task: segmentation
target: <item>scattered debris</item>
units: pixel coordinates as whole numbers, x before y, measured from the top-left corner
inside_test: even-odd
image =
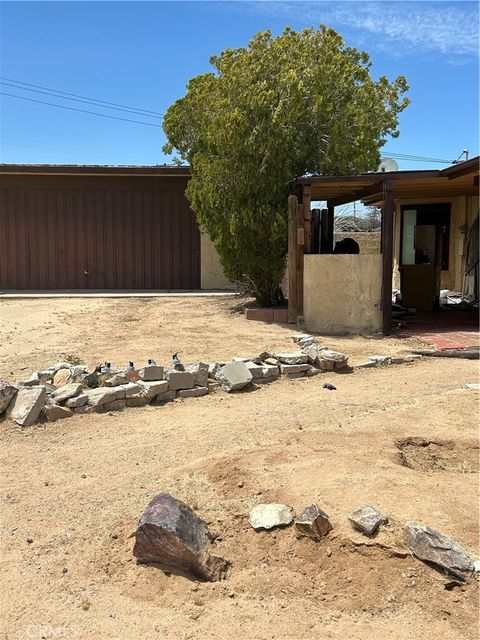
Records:
[[[229,563],[221,557],[210,554],[209,549],[213,537],[204,521],[198,517],[190,507],[167,493],[163,493],[153,498],[140,518],[136,531],[133,555],[142,563],[154,562],[165,566],[178,568],[191,573],[202,579],[209,581],[215,581],[225,577],[228,569]]]
[[[455,542],[446,536],[431,528],[422,524],[411,522],[406,522],[404,529],[404,537],[407,547],[421,560],[432,563],[449,572],[458,578],[465,581],[469,578],[473,570],[473,564],[466,552]]]
[[[366,505],[361,505],[354,510],[348,517],[349,521],[359,530],[368,536],[373,536],[381,524],[385,524],[388,522],[388,518],[373,507]]]
[[[293,513],[291,508],[284,504],[272,503],[267,504],[259,504],[250,511],[249,518],[249,522],[254,529],[270,529],[290,525],[293,519]]]
[[[327,514],[319,509],[316,504],[312,504],[305,509],[295,520],[295,526],[301,534],[317,540],[326,535],[333,527]]]

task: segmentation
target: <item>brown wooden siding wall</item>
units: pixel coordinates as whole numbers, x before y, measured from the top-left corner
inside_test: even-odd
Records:
[[[0,289],[200,289],[200,233],[184,194],[186,179],[176,177],[165,178],[58,176],[0,176]]]

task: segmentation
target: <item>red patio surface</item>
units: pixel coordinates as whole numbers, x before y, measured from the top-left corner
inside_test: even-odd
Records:
[[[479,321],[478,312],[472,311],[443,310],[438,312],[418,312],[414,317],[401,320],[399,326],[394,329],[394,333],[414,337],[438,349],[462,349],[470,347],[480,347]]]

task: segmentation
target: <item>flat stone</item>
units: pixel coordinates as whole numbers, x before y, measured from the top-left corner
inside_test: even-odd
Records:
[[[138,371],[139,378],[144,381],[158,381],[164,379],[164,369],[162,366],[154,365],[147,365],[146,367],[142,368]]]
[[[52,393],[52,398],[57,404],[61,404],[72,398],[76,396],[80,393],[83,388],[82,383],[70,383],[58,389]]]
[[[480,572],[480,559],[478,559],[473,561],[473,571],[476,573]]]
[[[99,387],[99,382],[100,378],[99,374],[98,374],[94,372],[93,373],[89,373],[82,376],[81,376],[80,380],[84,386],[88,387],[90,389],[95,389]]]
[[[8,408],[8,412],[12,420],[25,427],[32,426],[38,419],[45,406],[47,394],[43,387],[24,388],[19,389],[18,393],[14,397],[10,403]]]
[[[71,417],[73,415],[73,411],[69,408],[53,403],[47,403],[44,408],[44,414],[48,421],[52,422],[56,421],[60,419]]]
[[[375,363],[377,367],[378,366],[388,366],[392,364],[392,359],[390,356],[378,355],[368,356],[368,360]]]
[[[273,357],[266,358],[264,361],[265,364],[272,366],[278,366],[280,363],[278,359],[276,358],[272,356]]]
[[[290,365],[280,364],[280,373],[283,375],[289,375],[293,374],[304,373],[311,368],[309,364],[294,364]]]
[[[147,385],[140,384],[133,382],[128,382],[121,385],[125,390],[125,396],[128,400],[129,397],[136,396],[140,395]]]
[[[249,518],[249,522],[254,529],[271,529],[276,527],[287,526],[293,521],[293,513],[291,508],[284,504],[272,503],[267,504],[259,504],[250,511]]]
[[[419,559],[432,563],[447,571],[461,580],[467,580],[470,576],[473,570],[473,564],[467,553],[455,542],[446,536],[431,528],[422,524],[411,522],[406,522],[404,529],[404,539],[407,546]]]
[[[480,390],[480,383],[467,383],[465,386],[466,389],[475,390]]]
[[[366,362],[365,362],[355,366],[355,368],[376,368],[378,364],[372,361],[368,361]]]
[[[218,369],[216,376],[217,380],[225,391],[230,392],[243,389],[244,388],[251,383],[253,377],[247,366],[242,362],[233,362],[233,361]]]
[[[88,400],[88,396],[86,394],[82,394],[75,397],[69,399],[65,404],[65,406],[69,408],[74,409],[81,407],[82,407],[87,404]]]
[[[122,411],[127,406],[126,399],[117,399],[106,403],[101,406],[101,411],[107,412],[108,411]]]
[[[15,386],[6,381],[0,380],[0,415],[5,411],[12,400],[17,393],[19,389]]]
[[[308,363],[313,365],[317,365],[319,362],[319,353],[318,349],[314,346],[310,346],[304,349],[304,353],[308,356]]]
[[[194,377],[194,385],[201,387],[206,387],[208,383],[209,364],[200,362],[199,363],[189,364],[185,365],[185,371],[193,373]]]
[[[295,520],[295,526],[301,534],[315,539],[319,539],[326,535],[333,527],[327,514],[318,508],[317,504],[312,504],[305,509]]]
[[[305,353],[301,352],[295,352],[293,353],[280,353],[275,355],[277,359],[280,363],[288,365],[299,365],[308,363],[308,357]]]
[[[60,387],[65,385],[71,382],[71,377],[70,369],[61,369],[54,375],[53,382],[55,386]]]
[[[346,366],[348,362],[348,355],[346,354],[329,349],[322,349],[319,353],[319,361],[321,365],[325,362],[331,362],[337,365],[341,365]]]
[[[151,401],[155,397],[160,394],[166,392],[169,388],[169,382],[165,380],[160,381],[152,381],[148,382],[138,381],[138,383],[133,383],[140,386],[141,390],[138,394],[134,393],[130,393],[129,397],[137,397],[141,396],[146,398],[147,403]]]
[[[355,528],[361,531],[365,534],[369,536],[373,535],[378,529],[380,525],[388,522],[388,518],[376,509],[368,505],[362,505],[358,507],[350,514],[348,518]]]
[[[315,340],[314,336],[307,334],[297,334],[292,336],[292,339],[294,343],[298,344],[306,340],[308,341]]]
[[[210,363],[208,367],[208,375],[210,379],[215,379],[216,374],[219,369],[227,363],[224,362],[213,362],[215,363]]]
[[[166,404],[164,403],[169,402],[175,400],[176,396],[176,392],[173,390],[169,390],[171,391],[166,391],[155,396],[152,401],[151,404],[156,406]]]
[[[168,382],[170,390],[178,390],[189,389],[194,386],[195,377],[193,373],[187,371],[183,371],[169,370],[166,375]]]
[[[19,386],[26,387],[30,387],[39,385],[41,382],[38,372],[33,372],[29,378],[20,382],[19,381]]]
[[[59,371],[64,369],[66,370],[70,370],[71,365],[72,366],[70,362],[65,361],[61,361],[49,366],[45,371],[46,372],[50,372],[52,376],[55,376]]]
[[[237,362],[242,362],[246,363],[250,361],[250,358],[248,357],[234,357],[233,356],[232,361]]]
[[[267,358],[272,358],[272,354],[266,351],[251,359],[256,364],[263,364]]]
[[[148,404],[146,397],[138,396],[136,397],[127,397],[126,400],[126,406],[129,407],[142,407]]]
[[[262,376],[264,380],[269,380],[269,381],[277,379],[279,377],[280,373],[278,365],[271,365],[265,364],[263,365],[262,366]]]
[[[255,380],[261,378],[263,378],[263,366],[261,365],[255,364],[254,362],[250,361],[246,361],[245,364],[248,369],[252,375],[252,378]]]
[[[75,365],[70,367],[69,371],[69,375],[68,382],[77,382],[81,381],[84,375],[86,374],[87,368],[85,365]]]
[[[191,573],[201,579],[209,581],[215,581],[225,577],[230,564],[221,557],[210,554],[212,536],[205,521],[198,517],[189,506],[166,493],[155,496],[142,515],[137,526],[133,554],[139,561],[144,563],[151,562],[158,563],[164,566],[176,568]]]
[[[85,394],[88,398],[88,405],[94,407],[98,408],[117,399],[125,399],[125,389],[121,386],[117,387],[100,387],[93,389],[85,390]]]
[[[177,393],[177,397],[182,398],[200,397],[203,396],[208,395],[208,387],[203,387],[200,386],[189,389],[179,390]]]
[[[85,405],[74,408],[73,411],[77,414],[85,414],[92,413],[94,409],[93,407],[86,404]]]
[[[208,392],[211,393],[215,391],[220,388],[220,384],[217,382],[216,381],[214,382],[209,381],[207,386],[208,388]]]
[[[105,382],[105,386],[111,387],[123,385],[128,383],[128,379],[124,373],[115,373],[112,377],[108,378]]]

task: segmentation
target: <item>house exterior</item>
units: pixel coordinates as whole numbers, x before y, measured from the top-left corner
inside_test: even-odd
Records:
[[[326,333],[391,332],[392,288],[401,290],[403,305],[425,311],[437,310],[440,289],[454,289],[462,291],[473,301],[478,300],[478,240],[479,192],[479,158],[475,157],[442,170],[428,170],[373,173],[345,176],[311,176],[298,179],[296,196],[291,196],[289,206],[289,322],[302,322],[308,330]],[[359,200],[368,205],[382,206],[382,223],[380,253],[361,253],[357,255],[332,255],[335,207]],[[313,200],[327,201],[327,209],[322,212],[318,221],[313,218],[310,204]]]
[[[188,167],[151,166],[0,165],[0,290],[178,290],[223,289],[232,287],[224,276],[217,254],[208,236],[201,234],[184,192],[191,174]]]

